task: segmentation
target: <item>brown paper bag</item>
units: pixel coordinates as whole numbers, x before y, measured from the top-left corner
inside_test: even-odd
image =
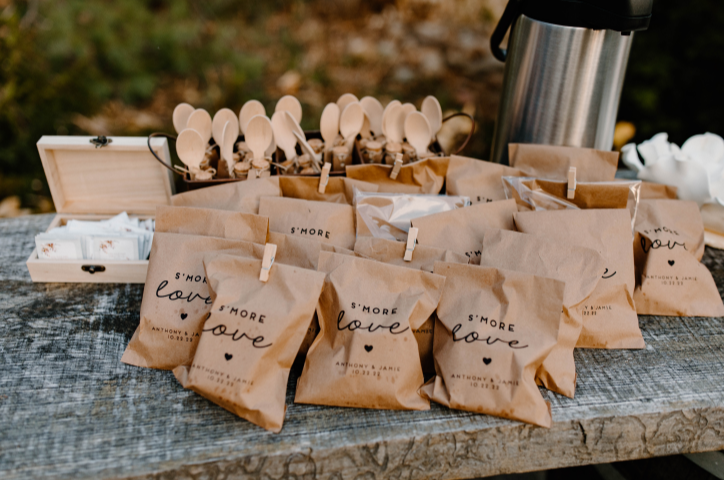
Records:
[[[318,192],[320,180],[318,177],[282,176],[279,179],[279,183],[283,197],[295,198],[304,200],[321,201],[354,205],[354,189],[367,192],[377,192],[379,187],[377,185],[370,183],[343,177],[329,177],[327,186],[323,194]]]
[[[549,403],[545,402],[535,382],[535,374],[556,343],[561,316],[565,284],[557,280],[501,269],[444,263],[436,263],[434,272],[446,277],[444,291],[437,310],[437,321],[435,326],[434,355],[437,375],[423,387],[422,393],[432,400],[452,408],[508,418],[550,428],[552,422]]]
[[[653,199],[677,199],[677,187],[675,186],[660,184],[645,181],[641,181],[640,200]]]
[[[527,176],[555,180],[567,181],[569,168],[575,166],[577,182],[598,182],[614,180],[618,164],[619,152],[603,151],[586,148],[570,147],[534,144],[519,144],[511,143],[508,147],[510,165],[520,170]]]
[[[218,251],[241,256],[262,258],[264,246],[242,241],[200,236],[157,232],[154,237],[140,312],[140,322],[121,359],[123,363],[143,367],[169,370],[181,365],[190,365],[198,342],[204,320],[212,305],[202,261],[206,253]]]
[[[266,244],[269,227],[269,219],[262,216],[240,212],[234,212],[221,210],[201,208],[165,206],[156,206],[155,231],[160,232],[176,233],[217,237],[231,239],[243,240],[260,244]]]
[[[428,410],[430,403],[418,394],[423,378],[417,344],[411,330],[420,327],[436,308],[445,281],[442,277],[425,272],[388,265],[360,258],[321,252],[318,270],[328,273],[317,310],[321,331],[309,350],[302,374],[298,381],[295,402],[336,406],[382,409],[409,410]]]
[[[175,195],[171,197],[171,205],[176,206],[181,206],[207,208],[244,212],[254,214],[258,213],[260,197],[269,196],[281,197],[281,190],[279,186],[279,177],[263,177],[255,179],[227,183],[211,187],[206,187]]]
[[[594,249],[549,242],[540,237],[511,231],[491,230],[484,238],[480,265],[505,269],[551,278],[565,282],[562,315],[557,342],[536,373],[536,380],[548,389],[569,397],[574,398],[576,382],[576,371],[573,353],[583,325],[583,317],[577,307],[592,293],[605,269],[603,259]]]
[[[360,237],[356,240],[354,253],[360,257],[402,267],[405,267],[432,273],[436,261],[467,264],[469,259],[463,254],[439,248],[420,245],[416,245],[410,262],[405,261],[406,242],[401,242],[371,237]],[[434,372],[434,365],[432,355],[434,324],[434,314],[424,322],[421,327],[412,330],[417,342],[421,360],[423,372]]]
[[[259,280],[261,260],[223,255],[208,255],[203,258],[213,301],[210,314],[205,322],[191,366],[180,366],[174,369],[174,374],[184,388],[190,389],[237,415],[270,431],[279,432],[284,421],[286,389],[290,370],[313,314],[324,280],[323,273],[275,263],[271,267],[269,279],[266,283]]]
[[[309,201],[287,198],[263,197],[260,202],[259,214],[270,218],[270,230],[274,232],[314,239],[326,243],[348,249],[353,249],[355,240],[355,223],[354,210],[353,206],[325,202]]]
[[[638,349],[645,347],[639,326],[633,299],[633,291],[635,283],[631,228],[631,219],[627,210],[615,209],[591,209],[587,210],[575,210],[520,212],[515,215],[515,223],[519,231],[540,236],[551,242],[587,247],[596,250],[604,259],[604,273],[593,292],[583,304],[577,308],[583,317],[583,327],[577,344],[577,348]]]
[[[419,229],[417,240],[420,245],[431,246],[442,248],[465,254],[472,264],[479,264],[481,251],[480,250],[485,232],[492,228],[507,230],[515,230],[513,216],[517,211],[515,200],[505,200],[475,205],[447,212],[417,218],[412,220],[412,226]]]
[[[636,269],[636,288],[633,292],[637,313],[650,315],[691,316],[724,317],[724,304],[711,274],[705,265],[700,263],[704,250],[704,227],[698,205],[692,201],[668,200],[645,200],[640,203],[635,229],[634,254]]]
[[[396,193],[409,193],[438,194],[442,190],[449,161],[449,157],[435,157],[402,166],[396,179],[392,180],[390,176],[393,166],[376,164],[356,165],[347,165],[346,170],[347,177],[379,185],[379,192]]]
[[[495,163],[456,155],[451,155],[446,177],[446,194],[451,195],[459,195],[468,196],[473,204],[490,202],[507,199],[502,182],[502,176],[523,176],[522,172],[518,169]]]

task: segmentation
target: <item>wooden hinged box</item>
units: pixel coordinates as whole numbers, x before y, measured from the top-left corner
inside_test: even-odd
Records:
[[[146,137],[107,137],[112,141],[99,149],[92,141],[95,137],[75,136],[42,136],[37,145],[57,213],[47,230],[66,224],[70,219],[87,220],[100,220],[109,218],[124,211],[141,219],[154,218],[156,205],[168,205],[174,192],[172,173],[157,161],[149,151]],[[26,263],[33,282],[130,283],[144,283],[148,266],[148,260],[132,261],[110,260],[39,260],[37,250],[33,251]],[[151,146],[156,154],[170,165],[171,161],[167,140],[163,138],[151,138]]]

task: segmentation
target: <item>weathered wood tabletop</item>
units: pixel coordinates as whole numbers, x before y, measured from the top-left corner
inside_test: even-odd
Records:
[[[0,221],[0,309],[3,331],[0,340],[0,479],[54,478],[355,479],[413,479],[464,478],[724,448],[724,319],[641,317],[640,321],[647,348],[641,351],[577,350],[578,388],[574,400],[543,391],[552,406],[554,427],[545,429],[493,417],[453,411],[434,404],[429,412],[396,412],[318,407],[292,404],[299,367],[291,375],[283,433],[274,435],[237,417],[180,386],[171,373],[122,365],[120,358],[138,322],[143,285],[32,284],[24,263],[33,248],[33,237],[51,222],[48,214]],[[721,289],[724,285],[724,252],[707,249],[705,260]]]

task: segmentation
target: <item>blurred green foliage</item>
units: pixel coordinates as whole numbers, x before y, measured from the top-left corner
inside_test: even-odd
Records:
[[[619,119],[632,122],[638,130],[633,141],[641,142],[660,132],[668,132],[670,140],[680,145],[691,136],[709,131],[724,136],[724,90],[720,68],[724,65],[724,3],[714,0],[699,0],[692,2],[682,2],[674,0],[655,0],[650,30],[636,34],[633,43],[619,111]]]

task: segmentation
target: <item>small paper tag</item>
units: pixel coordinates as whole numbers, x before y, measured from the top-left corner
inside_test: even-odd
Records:
[[[405,253],[403,260],[407,262],[411,262],[413,253],[416,245],[416,241],[418,234],[418,228],[412,226],[409,230],[408,235]]]
[[[319,193],[324,194],[326,190],[326,187],[329,181],[329,175],[332,165],[331,163],[325,163],[323,167],[321,172],[319,185],[318,190]]]
[[[403,154],[399,152],[396,156],[394,164],[392,170],[390,174],[390,178],[394,180],[396,179],[400,171],[403,161]]]
[[[274,261],[277,248],[277,245],[269,243],[268,242],[265,246],[260,274],[260,280],[266,283],[268,280],[270,275],[270,271]]]

